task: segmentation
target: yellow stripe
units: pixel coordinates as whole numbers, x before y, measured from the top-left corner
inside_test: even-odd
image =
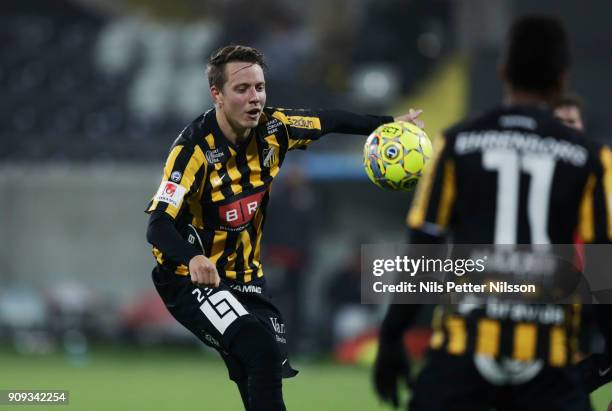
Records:
[[[182,150],[183,150],[184,146],[180,145],[175,147],[171,150],[171,151],[167,159],[164,170],[164,179],[168,180],[170,176],[174,167],[176,159]]]
[[[213,238],[213,242],[210,255],[208,257],[212,262],[216,264],[216,263],[223,253],[224,251],[228,233],[224,231],[218,231],[216,229]]]
[[[271,116],[281,121],[285,126],[285,127],[290,126],[294,128],[307,129],[312,129],[321,130],[320,118],[316,117],[298,116],[288,116],[284,113],[279,111],[275,111]],[[290,137],[289,142],[288,149],[291,149],[305,145],[306,145],[313,140],[296,140]]]
[[[248,282],[252,280],[252,274],[253,270],[249,268],[249,257],[252,249],[253,249],[248,232],[248,230],[245,230],[240,233],[240,236],[238,240],[238,244],[243,244],[243,253],[242,253],[245,269],[244,282]]]
[[[465,321],[463,318],[455,316],[451,316],[446,320],[446,324],[448,331],[449,336],[448,343],[448,353],[455,355],[460,355],[464,353],[466,349],[467,341],[467,335]]]
[[[432,323],[433,333],[430,342],[430,347],[433,349],[438,349],[443,346],[444,340],[444,333],[442,329],[443,310],[441,306],[436,306],[433,314]]]
[[[189,275],[189,270],[187,266],[183,264],[182,264],[178,266],[175,271],[176,274],[185,276]]]
[[[154,256],[156,260],[159,264],[163,264],[164,261],[162,252],[158,249],[155,247],[153,247],[152,251]]]
[[[456,188],[455,173],[455,166],[453,161],[449,159],[444,163],[444,177],[441,196],[437,218],[437,225],[443,228],[447,228],[448,226],[455,197]]]
[[[612,153],[608,147],[603,147],[600,153],[600,156],[603,167],[603,182],[604,196],[606,205],[607,225],[608,240],[612,241]]]
[[[209,134],[205,137],[205,142],[206,140],[207,144],[210,148],[210,149],[214,149],[215,147],[215,143],[213,133]]]
[[[476,348],[477,353],[493,357],[496,357],[499,353],[499,346],[501,327],[499,321],[484,318],[479,321],[478,324]]]
[[[236,162],[236,155],[235,157],[236,152],[230,147],[230,156],[226,164],[226,169],[229,176],[231,180],[231,189],[234,194],[238,194],[242,192],[242,188],[239,183],[242,176],[238,169]]]
[[[321,130],[321,123],[319,117],[306,116],[292,115],[288,116],[284,113],[279,111],[275,111],[272,115],[273,117],[278,119],[284,124],[295,128],[310,129]]]
[[[562,367],[566,365],[568,357],[567,348],[567,343],[566,334],[563,328],[559,326],[555,326],[550,329],[549,364],[555,367]]]
[[[159,264],[163,264],[164,260],[162,252],[158,249],[154,247],[153,247],[152,251],[154,256],[156,260]],[[176,268],[175,273],[177,274],[186,276],[189,275],[189,271],[187,266],[183,264],[181,264]]]
[[[180,185],[185,188],[187,194],[194,183],[196,174],[202,167],[206,167],[206,162],[204,154],[199,146],[195,146],[194,150],[184,170]],[[178,213],[181,208],[183,200],[181,200],[177,207],[169,204],[165,211],[175,219]],[[172,166],[169,170],[165,170],[164,174],[166,179],[169,180],[169,176],[168,172],[172,172]]]
[[[225,231],[217,231],[216,229],[213,238],[213,242],[210,255],[208,258],[216,265],[223,254],[226,246],[226,242],[228,233]],[[226,268],[230,266],[229,263],[222,268],[226,269],[226,275],[229,278],[235,279],[235,272],[232,276],[232,272],[227,270]]]
[[[578,228],[581,238],[588,243],[594,240],[593,193],[595,185],[595,176],[591,173],[587,180],[580,206]]]
[[[276,162],[269,168],[269,172],[272,177],[275,177],[278,173],[280,169],[279,165],[280,155],[280,144],[275,134],[273,134],[265,138],[270,148],[275,150]]]
[[[258,278],[263,276],[263,270],[261,269],[260,258],[262,232],[263,232],[262,228],[263,220],[263,213],[259,212],[255,215],[253,223],[255,228],[255,232],[257,233],[256,240],[254,246],[254,251],[253,262],[258,268],[257,276]]]
[[[285,125],[289,124],[288,123],[288,119],[286,115],[282,112],[280,111],[276,111],[272,113],[272,117],[273,117],[279,120]]]
[[[535,324],[531,323],[522,323],[516,325],[514,329],[513,354],[513,359],[521,361],[530,361],[534,359],[536,351],[537,328]]]
[[[408,214],[406,221],[409,227],[414,228],[419,228],[424,224],[428,206],[437,166],[446,143],[445,137],[442,135],[434,140],[434,154],[431,160],[431,164],[427,165],[419,183],[417,187],[412,206]]]

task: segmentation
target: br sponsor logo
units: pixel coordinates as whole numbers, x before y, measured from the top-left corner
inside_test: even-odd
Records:
[[[266,190],[251,195],[219,207],[219,217],[221,224],[231,228],[235,228],[240,227],[250,222],[257,211],[266,192]]]

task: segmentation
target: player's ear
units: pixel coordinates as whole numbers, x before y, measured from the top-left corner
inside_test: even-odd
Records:
[[[222,105],[223,101],[223,95],[221,90],[214,85],[210,87],[210,89],[212,100],[215,106],[220,105],[218,106]]]

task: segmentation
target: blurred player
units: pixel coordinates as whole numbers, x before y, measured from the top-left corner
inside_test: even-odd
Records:
[[[209,60],[207,71],[214,108],[201,115],[185,128],[173,143],[163,171],[162,183],[145,211],[150,214],[147,236],[158,264],[153,271],[153,280],[157,290],[172,315],[206,344],[218,350],[227,365],[230,379],[236,382],[246,409],[250,411],[268,411],[285,410],[282,394],[282,378],[296,375],[287,359],[285,325],[281,315],[268,296],[260,256],[260,244],[271,184],[278,173],[288,151],[303,148],[327,133],[367,134],[383,123],[393,121],[392,117],[365,116],[342,111],[292,110],[265,108],[266,96],[263,55],[255,49],[242,46],[227,46],[215,52]],[[414,121],[419,112],[412,111],[398,120]],[[215,387],[201,387],[200,396]],[[204,405],[206,395],[201,396]]]
[[[553,114],[564,124],[581,132],[585,131],[584,115],[583,114],[584,106],[582,100],[576,96],[570,94],[566,94],[553,104]],[[574,354],[573,361],[577,362],[583,359],[583,353],[588,352],[590,346],[592,334],[592,323],[593,311],[591,305],[586,305],[582,307],[581,318],[581,328],[579,338],[579,344],[580,349]],[[584,269],[584,242],[580,236],[579,230],[575,232],[574,239],[575,249],[576,251],[574,261],[575,266],[581,269]]]
[[[571,60],[565,28],[555,18],[533,15],[517,20],[511,29],[501,71],[505,89],[505,103],[478,117],[464,121],[446,131],[437,142],[433,167],[419,184],[407,221],[411,229],[411,244],[438,244],[450,240],[457,244],[571,244],[577,229],[586,242],[608,243],[612,232],[609,198],[612,193],[611,171],[606,148],[585,138],[578,132],[561,124],[552,114],[552,105],[564,91]],[[463,304],[437,307],[434,316],[430,355],[415,384],[409,406],[411,411],[468,410],[590,410],[589,392],[611,379],[610,359],[604,354],[590,356],[576,367],[569,366],[575,347],[574,341],[579,321],[579,305],[531,304],[495,304]],[[381,327],[379,348],[374,373],[375,390],[383,400],[398,406],[397,381],[408,375],[409,368],[403,352],[402,335],[414,320],[418,305],[391,305]],[[608,313],[601,329],[610,341],[610,317]],[[599,305],[604,313],[609,307]]]
[[[569,95],[567,95],[556,101],[553,107],[554,115],[562,121],[567,126],[575,129],[584,133],[583,106],[581,100],[576,97]]]

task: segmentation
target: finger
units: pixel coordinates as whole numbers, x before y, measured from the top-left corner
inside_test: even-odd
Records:
[[[206,286],[206,276],[204,272],[201,269],[196,272],[196,277],[197,285],[200,286]]]
[[[410,109],[408,115],[413,120],[419,116],[423,111],[422,109]]]
[[[425,125],[423,121],[418,119],[413,119],[411,122],[419,128],[423,129]]]
[[[207,285],[211,287],[216,288],[218,287],[218,274],[215,267],[213,266],[207,266],[205,270],[206,280]]]

